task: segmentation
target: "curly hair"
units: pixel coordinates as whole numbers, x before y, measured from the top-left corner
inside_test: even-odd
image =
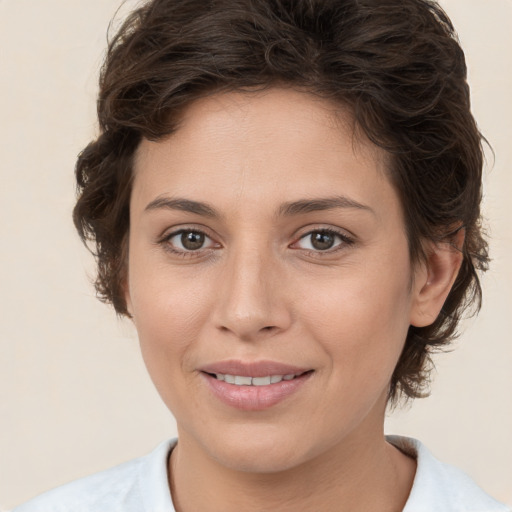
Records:
[[[413,265],[424,257],[422,241],[451,241],[455,228],[464,228],[463,261],[458,276],[438,318],[429,327],[411,327],[390,384],[390,399],[425,396],[428,389],[432,353],[447,345],[456,335],[457,326],[465,310],[480,308],[481,290],[477,271],[488,268],[487,244],[482,234],[480,210],[483,156],[481,135],[471,113],[465,58],[450,20],[437,3],[429,0],[152,0],[132,12],[110,42],[100,77],[100,89],[97,107],[101,134],[80,153],[76,167],[78,197],[73,220],[82,239],[95,254],[98,272],[95,286],[100,299],[113,304],[119,315],[128,315],[123,289],[125,279],[133,157],[141,139],[158,140],[178,129],[179,113],[194,100],[212,93],[270,87],[281,84],[297,87],[349,107],[357,125],[373,143],[390,153],[390,178],[400,198],[404,212],[410,255]]]

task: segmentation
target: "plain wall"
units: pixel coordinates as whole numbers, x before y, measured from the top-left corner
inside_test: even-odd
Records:
[[[0,170],[0,507],[9,508],[49,488],[147,452],[161,440],[175,435],[175,423],[155,392],[140,359],[136,335],[128,321],[118,321],[112,309],[97,302],[90,280],[93,270],[92,260],[75,235],[70,215],[74,200],[73,169],[76,155],[96,133],[95,102],[97,75],[106,43],[105,30],[120,0],[0,0]],[[454,351],[438,356],[432,396],[390,416],[386,431],[418,437],[441,459],[465,469],[487,492],[512,505],[512,340],[512,170],[512,0],[445,0],[441,2],[457,26],[467,56],[475,117],[496,152],[495,162],[489,151],[485,185],[485,209],[491,233],[492,267],[484,279],[484,305],[479,317],[469,322]]]

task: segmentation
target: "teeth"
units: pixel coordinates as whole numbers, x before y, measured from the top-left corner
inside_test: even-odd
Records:
[[[252,380],[252,385],[257,386],[271,385],[271,377],[269,376],[265,377],[253,377]]]
[[[224,381],[227,383],[242,386],[263,386],[278,383],[282,381],[282,380],[289,381],[295,378],[297,376],[294,374],[280,375],[274,375],[262,377],[236,376],[235,375],[223,374],[217,373],[219,374],[215,374],[217,380]]]
[[[249,387],[252,383],[252,378],[247,376],[236,376],[234,377],[235,381],[235,384],[238,385],[249,385]]]

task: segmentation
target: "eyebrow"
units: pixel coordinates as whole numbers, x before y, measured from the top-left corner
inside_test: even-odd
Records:
[[[278,216],[291,216],[305,214],[313,212],[337,209],[337,208],[364,210],[376,214],[370,207],[345,196],[336,196],[325,198],[303,199],[282,204],[278,210]],[[213,207],[206,203],[182,198],[178,198],[158,197],[146,206],[145,211],[149,211],[163,209],[177,210],[191,213],[210,218],[220,218],[221,216]]]
[[[290,216],[304,214],[319,211],[329,210],[341,208],[346,209],[355,209],[368,211],[374,214],[376,213],[368,206],[358,202],[345,196],[333,196],[335,197],[308,199],[306,199],[285,203],[279,208],[279,215],[286,216]]]
[[[146,206],[145,211],[148,211],[160,209],[166,209],[183,211],[211,218],[217,218],[220,216],[213,207],[205,203],[182,198],[175,198],[159,197],[152,201]]]

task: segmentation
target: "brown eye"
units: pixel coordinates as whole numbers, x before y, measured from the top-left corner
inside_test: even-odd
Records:
[[[191,231],[181,233],[181,243],[184,249],[189,250],[197,250],[201,248],[204,244],[205,240],[205,236],[203,233]]]
[[[324,232],[315,232],[310,235],[310,238],[312,247],[318,250],[327,250],[333,247],[336,240],[334,235],[330,233]]]
[[[325,252],[353,244],[353,240],[343,234],[336,231],[325,229],[308,232],[304,235],[294,244],[296,248],[304,249],[310,251],[319,252]]]
[[[178,253],[187,253],[198,252],[204,249],[216,248],[218,245],[211,238],[201,231],[189,229],[183,229],[172,233],[165,237],[163,241],[169,250]]]

